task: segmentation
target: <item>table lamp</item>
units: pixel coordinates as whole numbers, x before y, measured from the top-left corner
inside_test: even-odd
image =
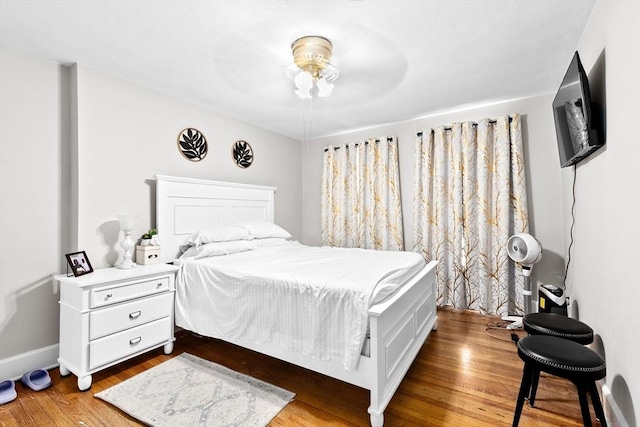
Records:
[[[116,267],[120,269],[128,269],[135,268],[136,264],[132,260],[132,249],[134,245],[134,241],[132,240],[131,235],[137,220],[138,215],[117,215],[120,226],[124,234],[124,237],[120,244],[124,251],[122,260]]]

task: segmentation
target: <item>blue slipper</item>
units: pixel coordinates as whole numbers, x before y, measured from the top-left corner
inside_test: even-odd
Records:
[[[22,379],[22,383],[30,388],[35,391],[39,391],[45,389],[51,385],[51,379],[47,371],[42,369],[37,369],[23,375]]]
[[[14,400],[17,396],[17,393],[15,389],[15,382],[12,380],[7,380],[0,382],[0,405],[7,403]]]

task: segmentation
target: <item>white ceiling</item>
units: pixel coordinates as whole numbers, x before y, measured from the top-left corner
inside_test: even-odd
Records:
[[[140,0],[122,1],[66,1],[0,0],[0,43],[65,64],[80,63],[293,138],[303,139],[303,103],[293,94],[293,85],[284,74],[291,61],[290,43],[302,35],[323,35],[334,43],[333,63],[341,72],[331,97],[313,100],[311,138],[410,119],[441,111],[553,92],[557,90],[596,0],[526,1],[522,0],[328,1],[277,0],[217,1]]]

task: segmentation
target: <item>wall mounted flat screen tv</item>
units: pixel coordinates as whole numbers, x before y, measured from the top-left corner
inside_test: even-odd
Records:
[[[579,55],[576,51],[553,102],[553,107],[558,148],[561,167],[566,167],[576,164],[604,145],[603,139],[599,138],[598,131],[594,124],[593,109],[587,76],[581,63]]]

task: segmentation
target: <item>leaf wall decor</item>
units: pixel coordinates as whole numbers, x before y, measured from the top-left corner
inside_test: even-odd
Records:
[[[206,156],[208,152],[208,145],[205,137],[201,132],[194,128],[186,128],[181,131],[178,137],[178,149],[185,158],[191,161],[196,162],[203,160]]]
[[[232,151],[233,158],[235,162],[239,167],[244,168],[248,168],[252,164],[254,156],[253,151],[250,145],[246,141],[240,140],[234,143]]]

